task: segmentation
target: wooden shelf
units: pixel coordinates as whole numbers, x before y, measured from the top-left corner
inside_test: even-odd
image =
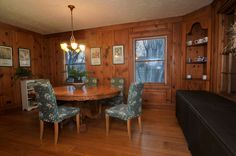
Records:
[[[185,23],[188,28],[182,33],[186,34],[185,38],[183,38],[183,47],[184,45],[183,52],[183,67],[184,75],[183,80],[184,82],[182,87],[190,90],[209,90],[210,82],[210,63],[207,61],[210,61],[210,46],[208,46],[208,42],[211,43],[211,37],[208,31],[209,26],[204,24],[202,20],[198,21],[190,21]],[[192,75],[190,79],[187,78],[188,75]],[[187,45],[187,43],[194,43],[191,45]],[[207,78],[203,80],[202,77]],[[201,41],[203,43],[198,43]]]
[[[209,81],[209,79],[204,80],[201,78],[193,78],[189,79],[185,78],[184,80],[188,80],[191,81],[189,80],[200,81]]]
[[[190,47],[202,46],[206,46],[208,43],[209,42],[206,42],[198,44],[186,45],[187,48]]]
[[[206,61],[202,62],[186,62],[186,64],[206,64],[208,62]]]
[[[220,72],[223,74],[232,75],[236,75],[236,73],[228,72]]]

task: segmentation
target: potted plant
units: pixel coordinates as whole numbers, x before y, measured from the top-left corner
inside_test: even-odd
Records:
[[[72,69],[74,68],[70,69],[69,68],[68,77],[69,79],[73,79],[73,82],[76,83],[82,83],[82,81],[83,77],[87,76],[88,72],[84,71],[80,71],[76,69]]]
[[[21,78],[28,78],[32,76],[33,76],[32,71],[29,69],[21,67],[17,67],[19,68],[16,68],[16,73],[15,71],[14,78],[15,80]]]

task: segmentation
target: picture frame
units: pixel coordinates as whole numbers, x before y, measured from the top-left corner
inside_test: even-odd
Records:
[[[113,57],[112,56],[113,59],[113,64],[124,64],[125,63],[124,58],[124,46],[122,45],[116,45],[114,46],[113,47],[113,53],[112,51]]]
[[[31,65],[30,50],[31,49],[23,48],[18,48],[19,66],[22,67],[30,67]]]
[[[13,65],[13,52],[12,47],[6,46],[0,46],[0,66],[5,67],[12,67]]]
[[[91,65],[101,65],[101,48],[91,48],[91,54],[90,52],[91,61]]]

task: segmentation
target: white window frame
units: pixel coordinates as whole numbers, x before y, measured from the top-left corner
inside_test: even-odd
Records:
[[[153,84],[151,83],[160,84],[167,84],[167,60],[168,62],[167,57],[167,53],[168,39],[167,35],[163,35],[159,36],[147,37],[135,38],[133,41],[134,57],[134,68],[133,72],[134,76],[134,80],[136,83],[136,62],[146,62],[159,61],[163,61],[164,63],[164,82],[143,82],[147,84],[147,83],[150,84],[150,83]],[[155,60],[147,61],[149,60],[145,61],[136,61],[136,41],[143,40],[158,39],[162,39],[164,38],[165,40],[164,57],[164,60]]]

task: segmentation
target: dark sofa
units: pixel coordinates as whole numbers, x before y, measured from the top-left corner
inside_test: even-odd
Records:
[[[176,115],[180,125],[183,131],[188,144],[190,150],[193,156],[236,156],[236,103],[215,94],[204,91],[184,91],[178,90],[176,96]]]

